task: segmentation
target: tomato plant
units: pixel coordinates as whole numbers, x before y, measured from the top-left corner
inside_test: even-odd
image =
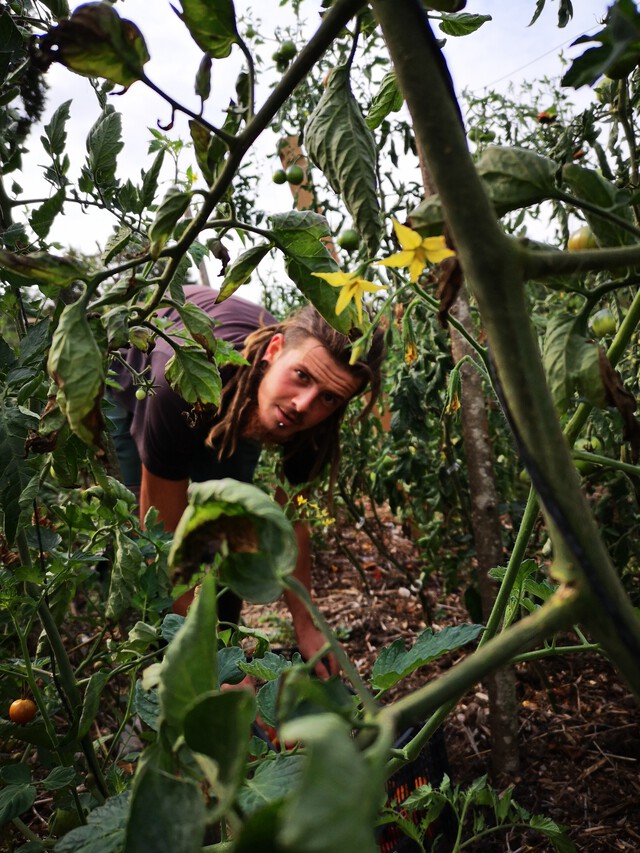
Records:
[[[8,774],[2,769],[3,814],[17,836],[38,790],[55,792],[46,847],[65,832],[61,849],[72,852],[109,838],[109,849],[200,849],[204,837],[230,828],[234,849],[371,850],[385,778],[405,761],[415,758],[458,699],[498,670],[533,658],[601,648],[637,694],[640,641],[630,590],[621,583],[617,565],[638,566],[636,482],[640,432],[632,404],[638,393],[636,152],[631,149],[639,93],[633,77],[603,87],[591,106],[574,115],[563,91],[513,100],[486,95],[470,103],[467,135],[428,21],[449,32],[480,30],[486,19],[442,1],[426,15],[423,4],[336,0],[299,56],[293,41],[276,34],[264,42],[230,5],[213,1],[215,27],[184,1],[179,24],[203,54],[195,83],[199,113],[147,76],[148,46],[140,28],[119,16],[118,4],[83,4],[70,16],[64,2],[10,4],[2,19],[5,50],[1,78],[0,507],[2,509],[3,695],[6,701],[26,690],[51,712],[36,718],[33,700],[16,700],[35,723],[22,729],[11,710],[4,733],[19,743]],[[194,404],[194,416],[219,407],[220,368],[235,357],[212,343],[208,321],[186,301],[184,287],[208,253],[221,268],[220,287],[226,296],[277,255],[290,279],[289,292],[264,294],[270,308],[311,300],[328,322],[351,340],[354,356],[370,345],[371,323],[384,319],[389,347],[384,418],[344,423],[339,498],[358,525],[363,518],[377,547],[375,509],[384,503],[415,535],[423,563],[406,587],[430,616],[427,584],[437,572],[451,586],[473,591],[475,578],[490,567],[501,588],[486,614],[382,648],[368,684],[341,650],[334,633],[290,575],[295,562],[295,535],[288,519],[256,486],[213,480],[190,491],[189,507],[174,538],[165,532],[153,507],[141,524],[134,495],[117,478],[110,447],[116,415],[105,392],[114,382],[110,367],[128,343],[145,353],[159,340],[174,350],[169,374],[174,391]],[[270,649],[268,637],[241,624],[218,626],[217,601],[223,585],[251,601],[267,603],[282,594],[299,595],[339,657],[347,685],[312,680],[312,664]],[[270,211],[255,194],[262,161],[255,146],[267,127],[305,146],[314,165],[315,210]],[[469,473],[475,433],[466,427],[468,368],[479,378],[503,516],[496,562],[480,567],[472,520],[483,494]],[[106,97],[116,85],[123,99],[132,86],[147,87],[171,112],[171,128],[155,129],[138,179],[123,179],[117,157],[126,146],[116,100]],[[42,114],[44,91],[39,77],[53,62],[94,79],[95,122],[86,139],[86,161],[74,178],[68,132],[76,120],[64,87],[52,86],[53,109],[31,138],[28,133]],[[527,825],[562,847],[571,849],[554,821],[531,818],[477,782],[468,797],[450,786],[424,795],[427,814],[447,803],[494,808],[495,819]],[[108,212],[110,233],[95,258],[62,249],[48,236],[53,223],[72,205]],[[630,4],[614,2],[596,39],[564,77],[565,86],[590,86],[607,70],[611,53],[624,54],[620,16],[631,14]],[[171,573],[186,555],[202,573],[202,589],[186,620],[172,612]],[[378,702],[415,671],[453,650],[462,662],[396,701]],[[593,307],[609,300],[622,321],[613,345],[606,354],[587,332]],[[239,519],[256,533],[261,549],[227,549],[223,556],[201,553]],[[43,175],[42,194],[23,193],[16,173],[29,146]],[[275,86],[261,103],[262,45],[278,38]],[[223,64],[231,53],[243,63],[222,110],[208,101],[215,78],[223,91],[230,79]],[[278,755],[253,735],[258,713],[285,746]],[[591,476],[578,483],[570,452],[601,456]],[[414,722],[421,732],[404,752],[394,749],[394,735]],[[464,324],[452,308],[464,279],[472,297]],[[298,163],[276,172],[277,181],[299,186],[306,174]],[[263,682],[256,696],[226,689],[249,674]],[[179,344],[168,334],[164,309],[173,307],[182,317]],[[341,269],[328,247],[331,237],[358,261]],[[568,651],[561,638],[584,621],[594,643],[580,633]],[[546,599],[527,596],[532,563]],[[143,372],[130,371],[137,398],[150,389]],[[481,819],[460,828],[472,843]],[[551,518],[538,521],[537,489]],[[143,731],[132,747],[126,740],[139,719]],[[598,247],[597,257],[576,258],[573,251]],[[568,558],[552,562],[542,542]],[[588,224],[569,239],[569,222]],[[462,337],[472,351],[461,357],[456,349]],[[332,814],[331,834],[318,816]],[[335,786],[335,778],[349,778],[349,786]]]

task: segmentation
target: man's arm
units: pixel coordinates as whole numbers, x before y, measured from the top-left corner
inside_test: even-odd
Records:
[[[143,523],[147,511],[153,505],[158,511],[160,520],[168,532],[174,531],[187,505],[187,488],[189,483],[188,479],[173,481],[152,474],[143,464],[142,471],[140,495],[140,518]],[[185,617],[194,598],[194,589],[190,589],[173,602],[172,611]]]
[[[158,511],[160,520],[168,532],[174,532],[187,504],[187,488],[189,483],[188,479],[173,481],[152,474],[143,464],[142,469],[140,493],[140,518],[142,523],[149,508],[153,505]]]
[[[292,591],[285,591],[284,597],[291,615],[301,655],[306,659],[312,658],[326,643],[326,639],[322,633],[315,625],[311,616],[302,601]],[[303,522],[298,521],[294,525],[294,530],[298,546],[298,556],[296,566],[293,574],[311,593],[311,556],[309,527]],[[326,678],[339,672],[339,665],[333,654],[328,653],[316,666],[315,671],[319,677]],[[275,496],[278,503],[285,505],[287,500],[285,492],[278,488]]]

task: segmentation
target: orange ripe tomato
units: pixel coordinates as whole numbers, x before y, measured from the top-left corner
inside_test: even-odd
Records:
[[[23,725],[31,721],[36,716],[37,707],[34,701],[30,699],[17,699],[12,702],[9,709],[9,715],[11,720],[16,724]]]

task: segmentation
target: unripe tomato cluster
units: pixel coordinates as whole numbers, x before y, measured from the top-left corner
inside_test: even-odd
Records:
[[[288,167],[286,171],[283,169],[278,169],[273,173],[272,178],[273,182],[277,184],[283,184],[287,182],[293,185],[299,185],[303,183],[305,175],[303,170],[299,165],[293,164]]]

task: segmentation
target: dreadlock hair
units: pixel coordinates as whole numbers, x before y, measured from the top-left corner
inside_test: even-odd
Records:
[[[368,398],[360,417],[365,417],[372,409],[380,393],[381,381],[381,366],[384,356],[384,331],[377,327],[372,334],[371,345],[364,359],[349,364],[352,351],[350,338],[335,330],[310,303],[279,324],[261,327],[247,337],[242,354],[248,363],[239,367],[223,389],[218,419],[209,434],[206,443],[215,449],[219,460],[232,455],[257,403],[258,387],[269,366],[264,356],[269,343],[275,334],[283,334],[285,348],[296,346],[311,337],[324,346],[335,360],[362,380],[358,393],[369,387]],[[310,453],[316,458],[308,479],[314,480],[329,462],[331,483],[335,478],[340,457],[339,430],[349,400],[329,417],[314,427],[296,434],[285,447],[285,460],[299,453]]]

